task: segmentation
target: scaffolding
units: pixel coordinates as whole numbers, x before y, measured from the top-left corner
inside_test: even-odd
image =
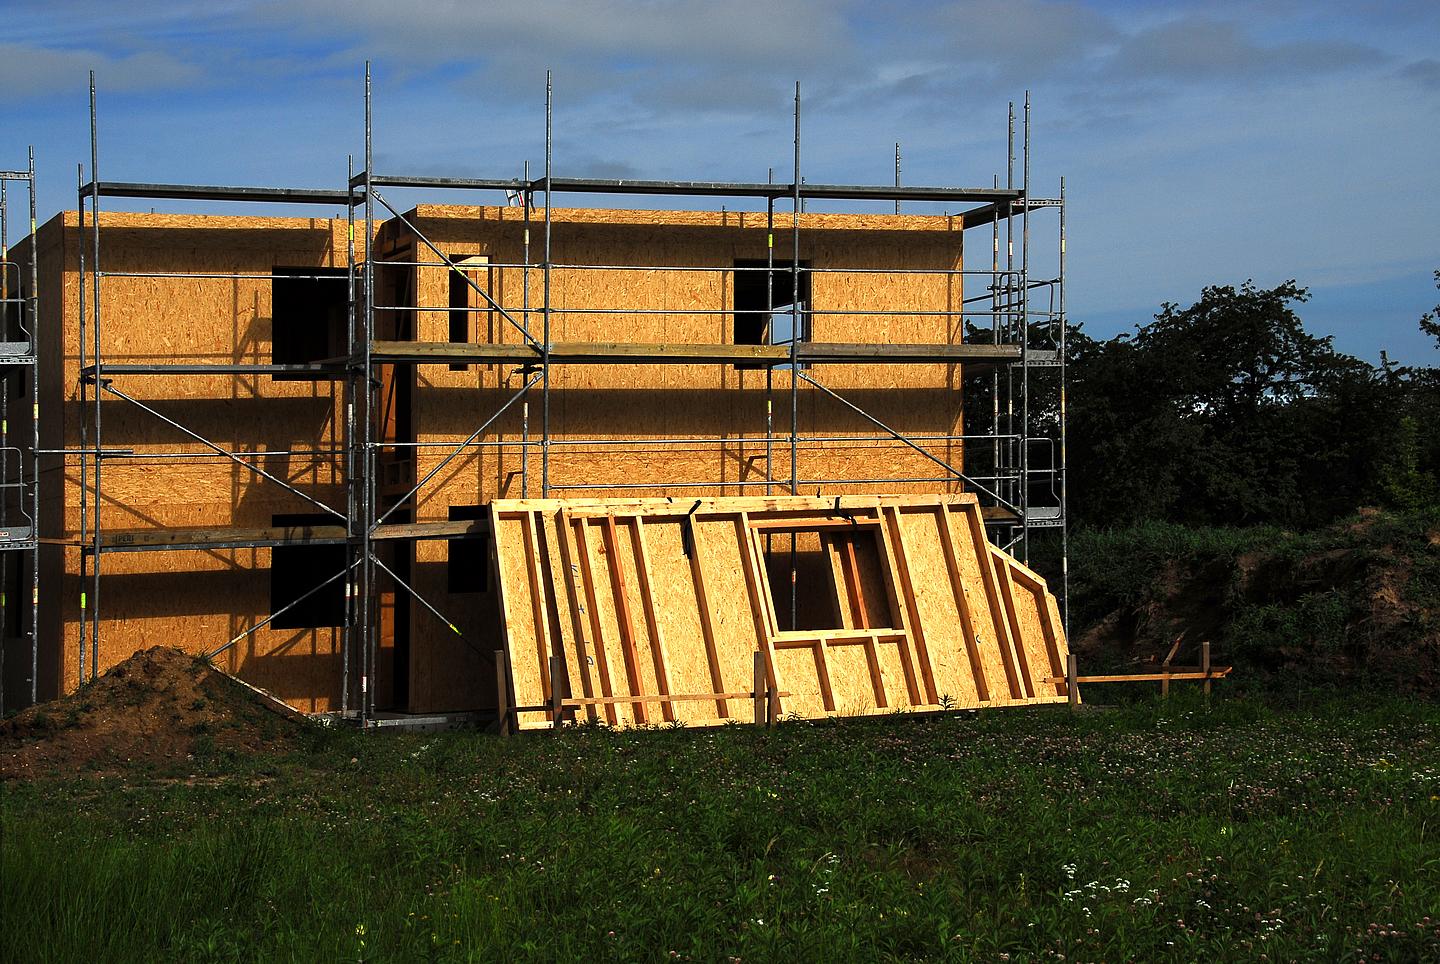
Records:
[[[22,653],[28,648],[27,697],[32,705],[38,698],[39,620],[39,415],[37,374],[39,319],[38,257],[34,241],[36,220],[35,159],[33,145],[28,150],[28,166],[23,170],[0,170],[0,634],[0,715],[6,713],[4,657],[13,639]],[[30,243],[26,264],[11,259],[9,240],[11,184],[21,187],[27,196]],[[23,432],[11,434],[11,419],[18,421]],[[24,606],[24,584],[29,583],[29,606]]]
[[[1006,183],[977,188],[900,186],[898,143],[895,186],[815,184],[801,176],[801,86],[795,85],[793,167],[789,183],[684,181],[558,177],[553,172],[553,92],[547,71],[543,175],[493,179],[399,175],[375,171],[371,76],[365,70],[363,168],[350,171],[344,191],[100,181],[94,79],[91,75],[91,179],[78,178],[81,238],[90,224],[89,261],[80,245],[80,447],[65,454],[79,458],[81,579],[80,679],[98,675],[103,557],[114,552],[272,548],[291,545],[344,545],[345,565],[291,603],[206,651],[217,657],[313,594],[343,580],[346,618],[340,628],[340,714],[364,725],[376,724],[381,592],[404,593],[487,659],[494,649],[465,638],[455,621],[382,560],[377,543],[484,537],[483,528],[467,521],[407,521],[424,489],[451,463],[487,449],[519,452],[522,496],[567,497],[573,493],[646,489],[683,495],[701,487],[746,486],[751,493],[795,495],[828,486],[959,485],[981,497],[987,522],[1024,557],[1035,529],[1057,530],[1063,559],[1067,525],[1064,432],[1064,184],[1057,198],[1033,198],[1030,191],[1030,107],[1027,93],[1020,133],[1021,176],[1016,181],[1016,116],[1011,105]],[[309,364],[117,364],[104,361],[102,280],[164,274],[102,270],[101,197],[343,206],[347,223],[345,354]],[[666,479],[611,483],[557,477],[553,457],[567,445],[722,445],[724,437],[558,439],[552,412],[552,374],[558,365],[742,365],[764,371],[766,404],[763,433],[744,437],[765,447],[763,479]],[[801,263],[801,214],[810,200],[956,204],[963,228],[991,227],[992,259],[989,268],[864,270],[877,275],[938,274],[980,280],[985,292],[944,311],[825,310],[801,303],[802,281],[831,269]],[[100,400],[103,395],[139,407],[183,434],[208,458],[227,459],[327,514],[323,525],[214,530],[106,531],[100,523],[104,463],[136,454],[104,447]],[[726,198],[764,205],[771,242],[765,266],[596,265],[558,263],[553,256],[552,198],[559,195]],[[551,296],[561,272],[614,271],[764,272],[771,326],[788,310],[789,336],[758,345],[559,342],[552,338],[555,320],[564,314],[730,315],[733,309],[562,307]],[[344,419],[333,447],[323,451],[239,452],[218,444],[117,386],[117,380],[156,375],[243,376],[260,374],[326,380],[342,386]],[[877,365],[964,364],[967,376],[988,371],[992,420],[983,434],[914,434],[899,431],[822,381],[816,366]],[[489,267],[524,272],[522,304],[502,304],[474,280],[385,193],[389,188],[498,193],[524,209],[523,258]],[[383,366],[512,364],[521,382],[459,443],[388,438],[380,403]],[[426,311],[417,304],[377,304],[380,271],[437,268],[459,280],[521,340],[517,342],[444,343],[377,339],[377,312]],[[809,478],[800,470],[805,447],[847,441],[898,443],[924,459],[930,474],[895,478]],[[961,334],[943,344],[822,343],[806,337],[814,318],[828,315],[943,315]],[[276,454],[339,458],[343,463],[344,505],[333,505],[257,464],[261,457]],[[801,384],[873,426],[872,434],[805,435],[799,426]],[[385,452],[441,448],[440,462],[399,496],[381,492]],[[1058,268],[1053,278],[1031,276],[1030,214],[1046,209],[1058,211]],[[374,252],[382,210],[385,221],[403,227],[428,256],[386,261]],[[1036,370],[1053,371],[1052,423],[1037,433],[1031,400]],[[985,466],[966,472],[932,450],[956,444]],[[789,263],[776,265],[777,222],[790,214]],[[492,438],[502,417],[519,409],[520,438]],[[776,475],[777,450],[788,453],[788,472]],[[539,485],[530,478],[531,454],[539,454]],[[540,230],[539,251],[532,256],[531,223]],[[539,281],[539,300],[532,304],[531,277]],[[204,277],[235,278],[258,276],[217,272]]]

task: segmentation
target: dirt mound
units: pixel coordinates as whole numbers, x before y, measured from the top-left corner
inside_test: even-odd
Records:
[[[20,779],[83,772],[115,772],[141,766],[182,766],[236,753],[285,749],[306,725],[302,717],[260,692],[220,672],[201,659],[170,648],[155,647],[130,657],[87,686],[64,698],[32,707],[0,724],[0,779]]]

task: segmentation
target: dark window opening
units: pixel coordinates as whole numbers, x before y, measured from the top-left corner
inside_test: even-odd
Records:
[[[451,263],[464,269],[472,269],[467,273],[451,269],[448,273],[448,290],[449,324],[448,341],[452,343],[469,343],[472,339],[472,319],[477,315],[472,309],[478,306],[472,283],[476,282],[473,269],[477,263],[483,263],[480,256],[458,255],[450,258]],[[449,371],[466,371],[470,366],[463,364],[450,364]]]
[[[448,559],[447,568],[448,592],[452,594],[469,593],[486,593],[491,591],[491,578],[487,536],[482,534],[448,540]],[[448,518],[453,521],[484,520],[488,522],[489,514],[487,505],[450,505]]]
[[[341,544],[275,546],[271,551],[270,613],[280,613],[267,625],[276,629],[303,629],[339,626],[345,622],[345,576],[338,578],[307,596],[305,594],[345,568],[347,561],[346,545]],[[340,523],[336,517],[323,513],[279,514],[272,516],[272,525],[277,527],[335,525]],[[293,603],[293,607],[281,613],[282,608]]]
[[[874,529],[864,528],[858,530],[775,532],[762,536],[767,580],[778,628],[781,632],[844,629],[888,629],[897,627],[891,607],[878,536]]]
[[[773,264],[773,273],[765,270],[768,263],[765,259],[738,259],[735,263],[733,298],[733,342],[737,345],[790,345],[792,338],[792,329],[798,324],[800,341],[811,341],[811,262],[802,260],[798,276],[799,300],[795,300],[795,277],[791,270],[793,262],[776,260]],[[759,368],[764,366],[751,363],[739,363],[735,368]]]
[[[272,363],[277,364],[309,364],[344,355],[347,350],[348,297],[347,288],[348,268],[298,268],[278,267],[273,270],[272,293]],[[282,373],[272,376],[278,380],[298,380],[313,377],[303,373]]]

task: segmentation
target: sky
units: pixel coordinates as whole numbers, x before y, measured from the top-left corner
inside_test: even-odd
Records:
[[[1055,196],[1066,178],[1068,314],[1100,338],[1146,323],[1165,302],[1189,305],[1207,285],[1296,281],[1312,293],[1300,312],[1309,329],[1365,360],[1435,365],[1437,352],[1416,321],[1440,299],[1432,272],[1440,265],[1440,4],[1429,2],[1046,2],[1035,0],[876,3],[845,0],[406,0],[165,0],[0,0],[0,168],[22,167],[28,143],[36,149],[41,220],[74,203],[78,163],[89,173],[88,70],[96,72],[102,179],[342,188],[349,154],[363,157],[363,64],[373,62],[374,166],[378,172],[511,178],[543,164],[545,71],[553,71],[556,175],[712,180],[791,180],[794,83],[802,85],[802,175],[813,183],[890,183],[898,141],[906,184],[985,186],[1006,175],[1006,104],[1032,98],[1032,196]],[[1054,228],[1035,216],[1035,275],[1054,263]],[[968,234],[969,251],[989,249],[988,231]],[[423,200],[496,203],[495,197],[430,196]],[[144,210],[151,202],[107,201],[105,207]],[[396,191],[395,201],[411,204],[423,197]]]

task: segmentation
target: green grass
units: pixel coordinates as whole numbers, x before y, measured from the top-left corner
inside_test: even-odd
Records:
[[[503,740],[472,734],[385,736],[322,732],[302,751],[275,758],[197,760],[198,780],[93,777],[4,788],[0,959],[110,961],[736,960],[1148,960],[1436,960],[1440,948],[1440,707],[1367,698],[1287,710],[1219,696],[1210,710],[1190,690],[1170,700],[1072,717],[1064,708],[724,729],[617,732],[589,728]]]

